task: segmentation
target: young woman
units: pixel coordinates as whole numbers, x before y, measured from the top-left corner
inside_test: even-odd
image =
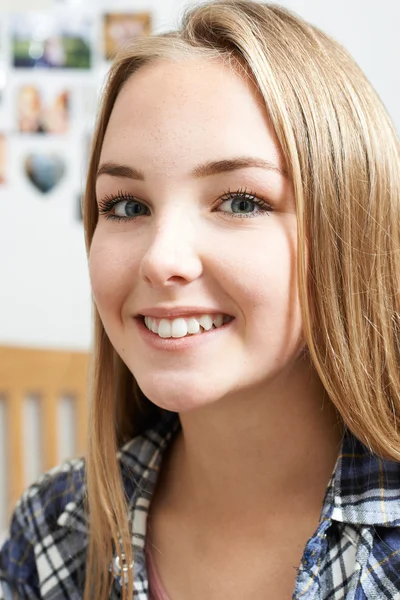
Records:
[[[86,462],[74,460],[50,472],[24,494],[14,513],[10,535],[1,552],[2,598],[121,598],[187,600],[242,600],[246,598],[369,599],[400,597],[400,442],[398,431],[400,408],[400,151],[394,129],[374,90],[346,52],[323,33],[280,7],[238,0],[219,0],[188,12],[179,31],[140,40],[112,66],[98,121],[88,175],[84,212],[96,322],[90,427]]]

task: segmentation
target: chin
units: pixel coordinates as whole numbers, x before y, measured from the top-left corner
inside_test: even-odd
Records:
[[[203,383],[203,385],[195,382],[189,385],[185,382],[175,383],[166,381],[162,377],[162,382],[153,377],[152,379],[135,377],[140,388],[145,395],[152,403],[161,408],[174,412],[182,413],[209,405],[217,401],[224,393],[217,394],[216,389],[210,386],[210,382]]]

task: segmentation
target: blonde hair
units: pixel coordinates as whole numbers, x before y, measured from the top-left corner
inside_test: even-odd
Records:
[[[298,224],[298,275],[304,335],[311,360],[328,394],[348,428],[375,453],[396,460],[400,459],[398,424],[400,412],[400,317],[399,313],[400,265],[400,148],[394,129],[377,95],[357,65],[342,47],[320,31],[281,7],[242,0],[219,0],[189,10],[179,31],[137,40],[133,46],[118,57],[111,68],[94,138],[85,195],[84,218],[88,250],[97,222],[95,180],[104,135],[116,97],[127,80],[142,66],[159,59],[180,60],[196,55],[234,65],[253,79],[263,96],[294,186]],[[132,560],[131,529],[116,454],[117,448],[126,440],[154,424],[162,412],[144,397],[133,377],[114,350],[95,310],[95,339],[92,399],[87,458],[87,495],[90,518],[89,542],[85,598],[106,599],[113,579],[108,568],[114,551],[123,552],[128,563]],[[131,571],[122,598],[132,598],[133,576]]]

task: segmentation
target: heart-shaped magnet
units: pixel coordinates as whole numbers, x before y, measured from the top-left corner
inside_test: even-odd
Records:
[[[53,153],[49,154],[35,152],[30,154],[26,157],[24,165],[26,175],[33,185],[42,193],[48,193],[57,185],[62,178],[65,172],[65,162],[61,157]]]

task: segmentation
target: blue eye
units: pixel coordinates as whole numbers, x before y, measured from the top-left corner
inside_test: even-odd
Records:
[[[244,190],[239,190],[235,192],[228,191],[220,200],[222,200],[218,206],[218,212],[223,212],[232,217],[241,218],[255,217],[258,215],[267,214],[273,210],[269,204],[252,193]]]
[[[99,202],[99,213],[105,215],[106,218],[112,220],[127,220],[149,215],[150,213],[149,208],[144,204],[136,199],[132,196],[123,193],[119,193],[114,196],[108,196]]]
[[[219,203],[216,210],[231,217],[238,218],[245,218],[261,216],[268,214],[274,210],[268,203],[251,192],[242,189],[234,192],[229,191],[219,198]],[[147,216],[151,214],[148,206],[131,195],[123,192],[119,192],[114,196],[107,196],[99,202],[99,213],[104,215],[106,219],[122,221],[132,220],[143,216]]]
[[[142,216],[143,214],[147,214],[146,212],[148,209],[141,203],[135,200],[123,200],[114,205],[114,214],[119,217],[133,217]]]

